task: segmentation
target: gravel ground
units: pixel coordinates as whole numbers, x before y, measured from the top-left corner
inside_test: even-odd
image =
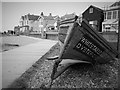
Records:
[[[116,61],[111,61],[110,63],[106,64],[99,65],[99,64],[94,65],[88,64],[77,64],[73,65],[68,69],[59,77],[53,82],[52,88],[117,88],[118,84],[118,60],[114,60]],[[34,64],[24,73],[9,86],[11,88],[41,88],[41,86],[46,85],[46,86],[48,85],[50,81],[50,77],[52,70],[54,62],[55,61],[50,61],[46,60],[46,57],[58,55],[59,53],[59,45],[58,43],[50,49],[47,53]]]

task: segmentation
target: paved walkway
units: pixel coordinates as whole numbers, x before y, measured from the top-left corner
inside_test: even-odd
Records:
[[[13,82],[16,78],[20,77],[22,73],[23,73],[33,65],[33,63],[34,63],[46,53],[51,47],[57,43],[57,41],[56,41],[41,39],[40,42],[34,43],[35,44],[31,44],[24,46],[22,46],[18,48],[14,49],[1,53],[0,54],[2,54],[2,88],[5,88]]]

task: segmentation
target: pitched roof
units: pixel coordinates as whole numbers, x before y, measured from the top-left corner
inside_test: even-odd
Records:
[[[32,15],[28,14],[20,17],[22,18],[20,19],[24,20],[28,18],[28,20],[36,20],[40,17],[37,15]]]
[[[104,11],[103,10],[95,6],[91,5],[90,7],[94,7],[96,9],[100,11]]]
[[[41,16],[45,19],[43,20],[53,20],[59,18],[59,16],[52,16],[48,15],[50,16]]]
[[[28,14],[28,19],[31,20],[36,20],[40,17],[39,16],[35,15],[32,15]]]
[[[53,25],[56,21],[57,20],[49,20],[48,19],[47,24]]]
[[[47,27],[51,26],[55,26],[54,25],[57,20],[55,19],[51,20],[45,20],[44,27],[46,27],[47,25]]]
[[[73,13],[71,14],[66,14],[60,18],[63,20],[73,18],[75,17],[75,14]]]
[[[41,16],[37,19],[39,20],[41,17],[45,22],[44,23],[44,27],[49,26],[54,26],[54,24],[59,18],[59,16],[58,15],[54,16],[52,16],[51,12],[48,16],[42,15],[44,14],[40,15]]]
[[[90,9],[88,8],[92,8],[91,7],[101,12],[103,12],[103,10],[95,6],[91,5],[82,13],[82,15],[88,10]]]
[[[53,16],[44,16],[42,17],[46,20],[54,20]]]
[[[110,7],[120,6],[120,1],[113,3]]]

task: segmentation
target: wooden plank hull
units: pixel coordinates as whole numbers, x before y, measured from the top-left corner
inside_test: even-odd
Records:
[[[98,63],[106,63],[110,61],[110,60],[115,58],[118,54],[109,43],[110,42],[108,42],[88,24],[86,20],[82,20],[82,22],[80,24],[72,19],[69,21],[70,20],[62,21],[62,22],[59,27],[59,32],[58,36],[59,42],[61,46],[60,59],[74,59],[81,60],[93,63],[97,62]]]

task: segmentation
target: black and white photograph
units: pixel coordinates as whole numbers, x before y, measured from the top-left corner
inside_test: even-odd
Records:
[[[120,50],[120,0],[72,0],[26,0],[0,0],[0,82],[0,89],[3,90],[22,89],[26,90],[35,89],[42,90],[46,89],[51,90],[63,89],[67,90],[78,89],[93,90],[91,89],[99,90],[103,90],[107,88],[109,90],[119,89],[119,72]]]

